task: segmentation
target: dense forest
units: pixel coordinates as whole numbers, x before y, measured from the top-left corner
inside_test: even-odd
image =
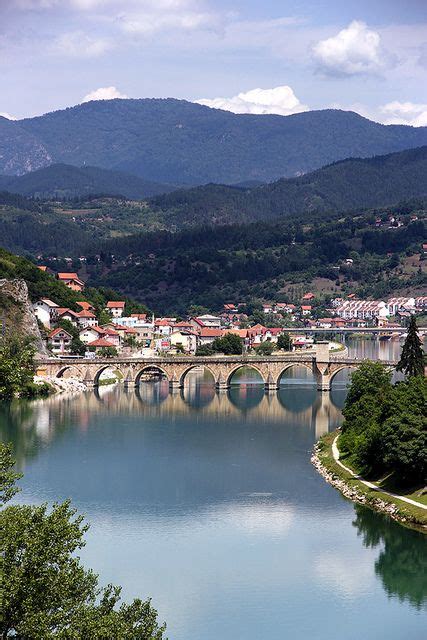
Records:
[[[122,172],[103,169],[87,166],[79,167],[63,164],[53,164],[47,167],[19,176],[0,176],[0,188],[12,192],[41,199],[69,199],[96,194],[111,195],[118,195],[131,199],[142,199],[175,190],[176,186],[161,184],[145,180],[139,177]]]
[[[370,121],[354,113],[337,110],[312,111],[288,116],[235,114],[176,99],[130,99],[91,102],[38,117],[13,122],[0,117],[0,173],[18,175],[55,163],[71,164],[79,167],[86,165],[124,171],[156,182],[193,185],[211,182],[232,184],[249,180],[269,181],[299,175],[346,157],[365,157],[397,151],[427,144],[427,127],[387,126]]]
[[[110,286],[135,296],[161,313],[184,312],[192,304],[202,305],[213,310],[230,300],[245,302],[261,299],[289,300],[290,287],[299,283],[316,288],[316,279],[326,280],[330,292],[356,291],[362,295],[383,296],[405,287],[415,290],[426,284],[425,268],[419,254],[423,240],[426,236],[426,203],[417,202],[392,208],[401,226],[389,227],[390,210],[376,210],[353,216],[329,215],[326,219],[318,218],[310,222],[281,221],[199,228],[175,233],[164,231],[131,236],[103,243],[100,262],[88,255],[88,266],[91,283],[102,286]],[[405,255],[414,256],[412,271],[404,271]]]
[[[284,216],[294,216],[304,212],[321,213],[327,211],[346,211],[362,208],[385,206],[407,198],[427,195],[427,146],[397,153],[365,159],[356,158],[338,162],[298,178],[282,179],[270,184],[248,189],[212,184],[159,196],[151,200],[151,204],[164,221],[177,226],[204,224],[226,224],[232,222],[269,219]]]

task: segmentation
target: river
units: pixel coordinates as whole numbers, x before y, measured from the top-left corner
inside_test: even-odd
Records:
[[[337,375],[330,394],[318,393],[309,372],[299,368],[291,371],[277,392],[266,394],[252,371],[242,370],[229,392],[216,393],[208,376],[195,373],[182,391],[170,393],[166,382],[143,383],[139,390],[124,391],[118,384],[78,395],[0,405],[0,438],[13,443],[19,466],[25,473],[18,501],[36,503],[70,498],[91,524],[82,560],[100,574],[102,583],[122,584],[124,598],[151,596],[161,620],[167,620],[169,640],[361,640],[421,640],[426,634],[427,579],[426,538],[364,508],[347,501],[318,475],[310,463],[310,452],[318,436],[339,426],[347,387],[344,374]],[[400,344],[358,340],[349,342],[350,354],[387,358]]]

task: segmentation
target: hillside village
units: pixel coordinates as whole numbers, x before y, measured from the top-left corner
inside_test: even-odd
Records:
[[[98,317],[94,305],[84,300],[77,302],[78,310],[62,307],[53,300],[43,297],[33,303],[33,310],[46,336],[47,347],[52,354],[63,356],[77,355],[87,357],[125,355],[158,355],[182,353],[195,354],[202,348],[229,334],[233,334],[239,337],[245,350],[257,349],[266,342],[276,345],[280,336],[289,328],[333,330],[351,327],[360,329],[374,327],[388,329],[401,328],[412,314],[422,315],[427,310],[427,296],[390,298],[386,301],[360,300],[352,293],[346,299],[339,297],[330,299],[326,308],[324,301],[319,301],[314,293],[308,292],[302,296],[299,304],[279,302],[264,303],[258,314],[265,322],[249,322],[255,315],[249,316],[244,305],[237,303],[226,303],[217,315],[206,313],[179,318],[175,317],[156,317],[147,313],[127,313],[125,300],[108,300]],[[85,282],[74,272],[60,272],[50,275],[75,292],[84,292]],[[313,344],[313,338],[295,335],[290,345],[294,349],[307,348]],[[46,272],[46,266],[39,265],[39,269]]]

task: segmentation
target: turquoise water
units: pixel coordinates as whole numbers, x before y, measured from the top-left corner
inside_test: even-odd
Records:
[[[144,383],[138,392],[110,387],[72,397],[57,397],[30,403],[18,402],[0,407],[0,438],[14,442],[18,462],[25,475],[19,500],[25,502],[54,501],[69,497],[91,524],[82,559],[99,573],[103,582],[122,584],[125,598],[151,596],[161,619],[167,620],[169,640],[334,640],[423,639],[426,635],[427,578],[425,538],[346,500],[318,475],[310,463],[310,452],[317,437],[340,424],[346,381],[337,379],[331,394],[319,394],[308,373],[297,368],[277,392],[267,395],[250,372],[244,371],[228,393],[217,394],[208,378],[193,375],[183,391],[171,394],[164,382]]]

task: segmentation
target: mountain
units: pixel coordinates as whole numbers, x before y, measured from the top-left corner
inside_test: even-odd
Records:
[[[252,189],[211,184],[171,193],[153,198],[150,203],[164,221],[177,226],[196,226],[202,224],[226,224],[296,215],[309,212],[321,214],[326,211],[348,211],[360,208],[380,207],[400,201],[427,195],[427,146],[367,159],[354,158],[338,162],[298,178],[284,179]]]
[[[141,199],[175,190],[176,186],[166,185],[145,180],[142,178],[121,172],[87,166],[79,167],[59,163],[19,176],[0,176],[0,189],[27,196],[48,199],[66,198],[66,199],[96,194],[111,195],[120,195],[130,199]]]
[[[176,99],[131,99],[91,102],[38,117],[12,122],[0,118],[0,172],[17,175],[55,163],[64,163],[78,166],[87,165],[128,172],[156,182],[194,185],[212,182],[233,184],[254,180],[266,182],[285,176],[290,177],[311,171],[329,163],[349,157],[364,157],[392,152],[427,144],[427,127],[387,126],[370,121],[354,113],[337,110],[312,111],[289,116],[236,114]]]

